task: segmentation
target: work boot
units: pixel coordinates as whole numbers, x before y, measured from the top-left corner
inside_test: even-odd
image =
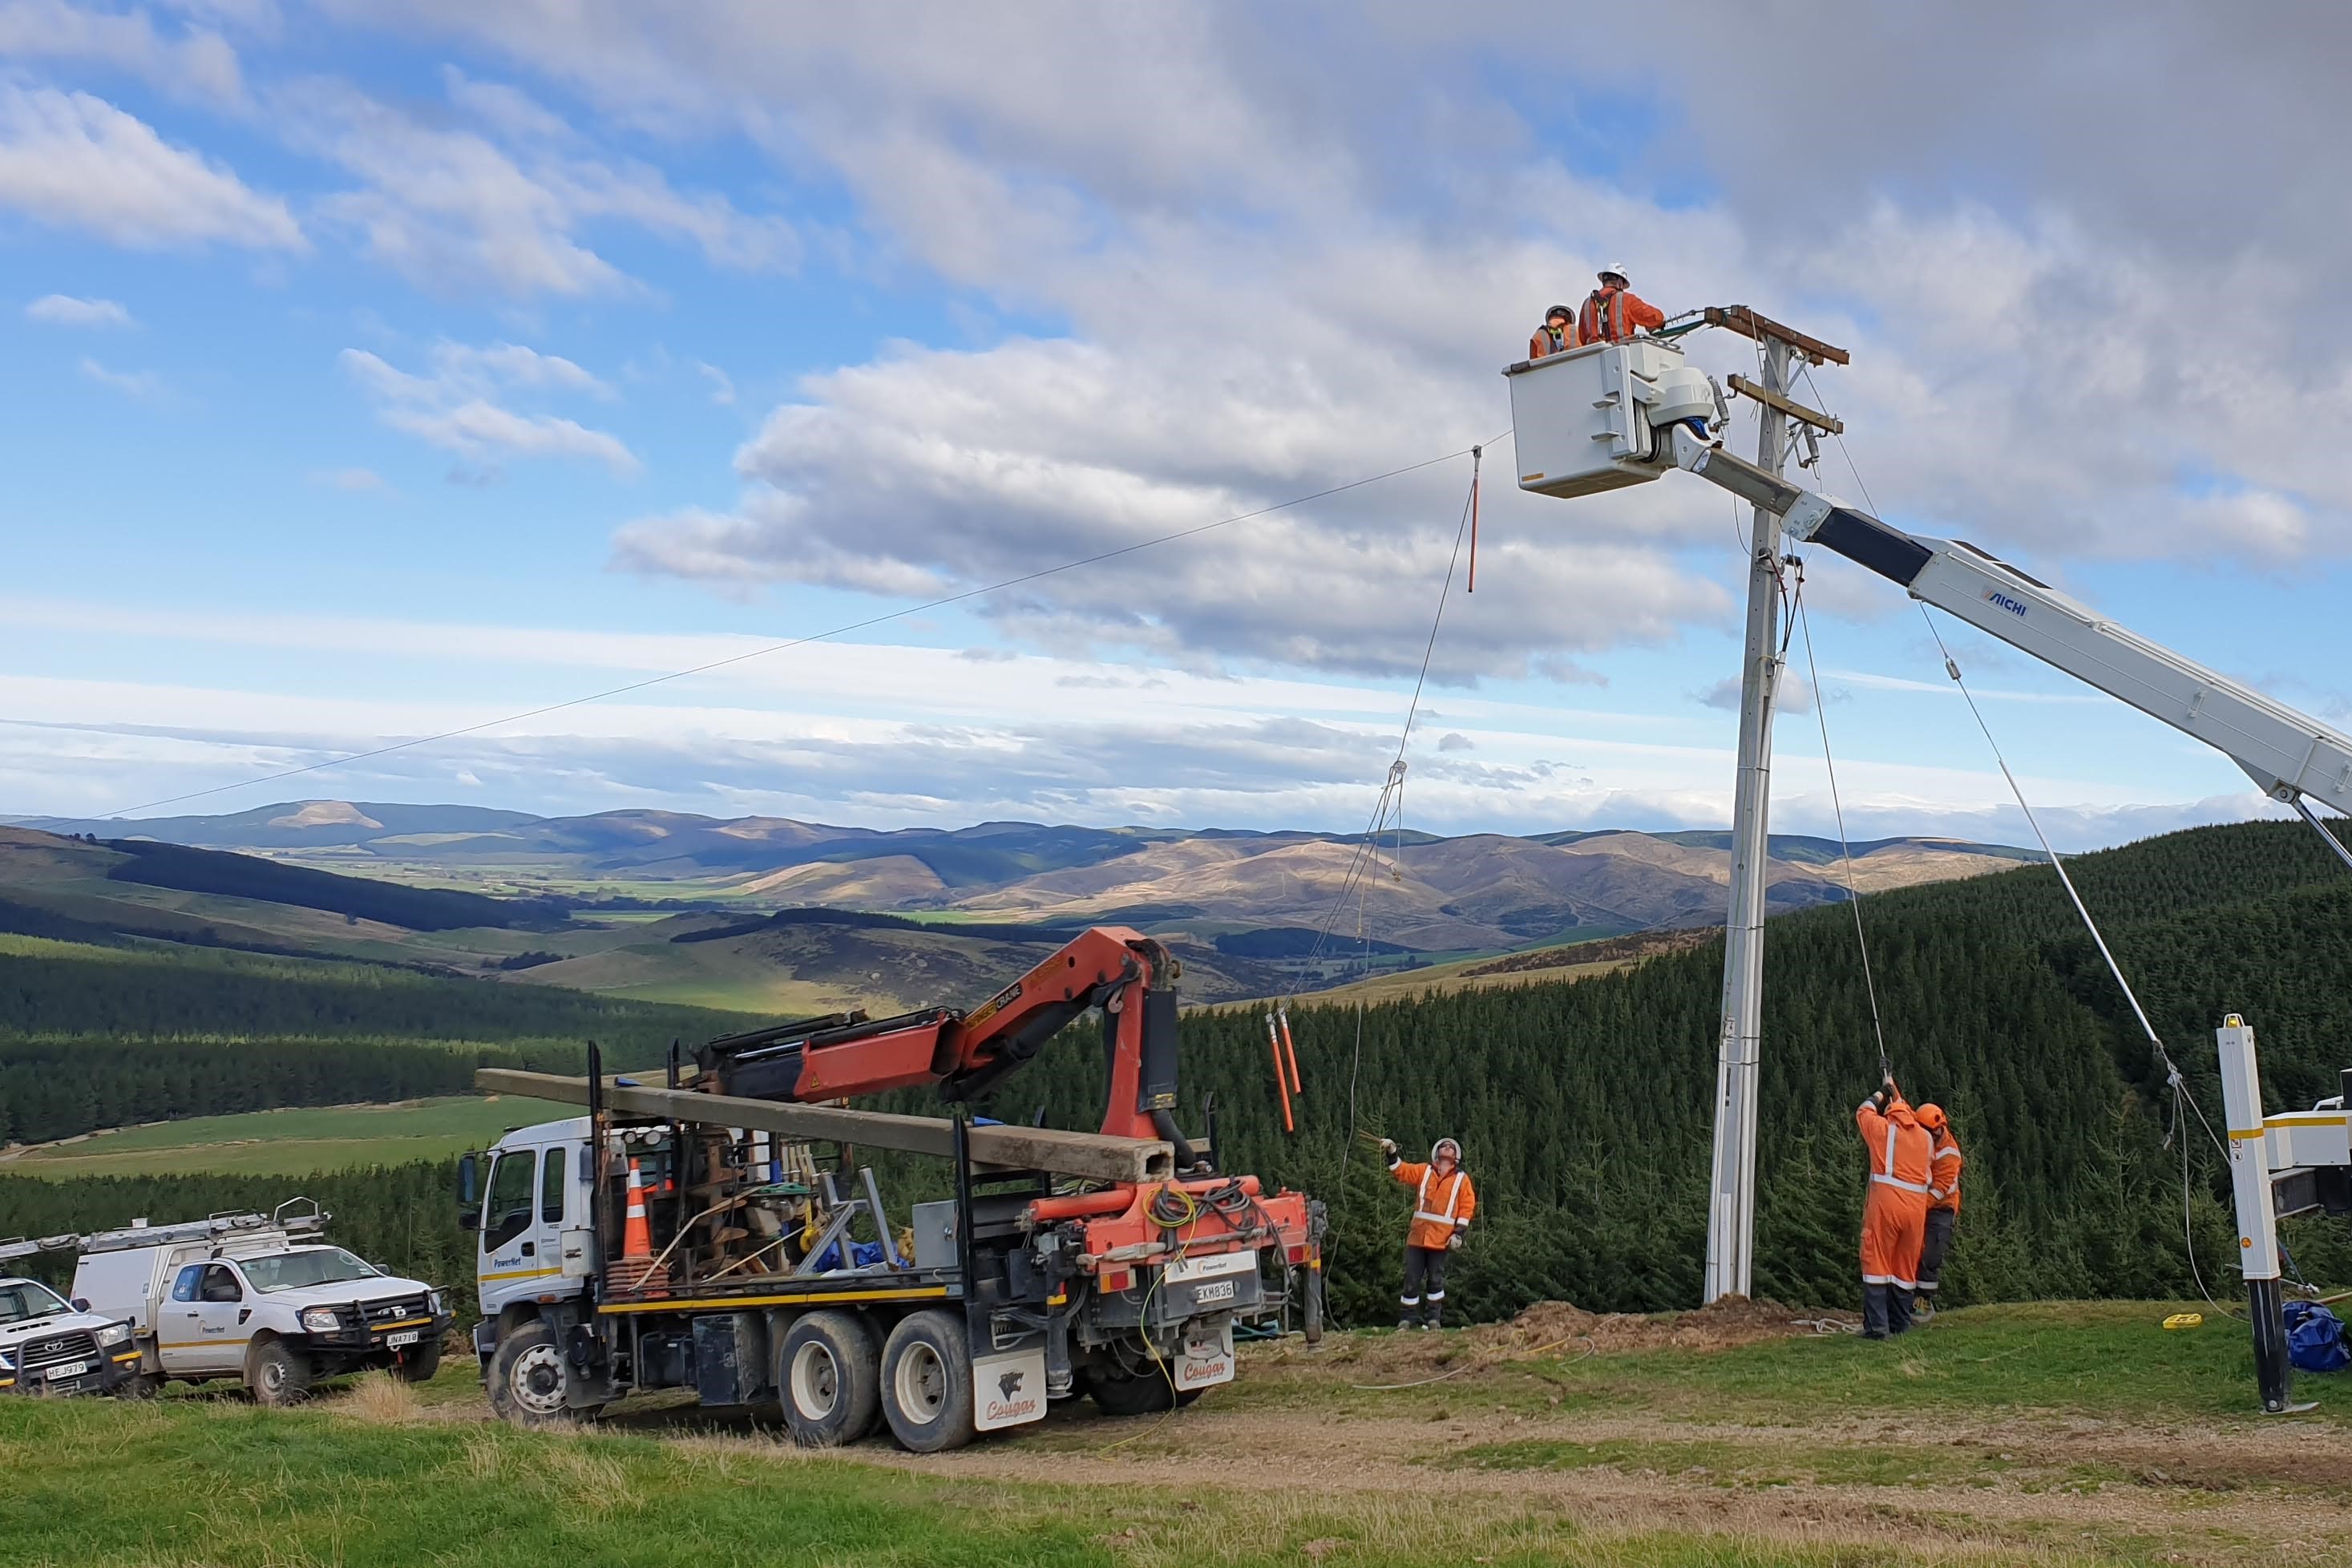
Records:
[[[1410,1316],[1401,1317],[1395,1328],[1400,1331],[1408,1331],[1413,1329],[1417,1326],[1414,1319]]]

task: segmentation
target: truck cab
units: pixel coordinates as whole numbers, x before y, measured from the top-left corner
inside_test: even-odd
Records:
[[[451,1316],[438,1291],[423,1282],[386,1274],[320,1234],[328,1217],[312,1205],[304,1213],[289,1205],[271,1215],[226,1215],[175,1226],[144,1226],[83,1237],[74,1286],[77,1299],[131,1322],[140,1375],[156,1382],[238,1379],[263,1405],[287,1405],[301,1399],[318,1379],[371,1368],[385,1368],[410,1381],[426,1381],[436,1373]]]
[[[0,1275],[0,1392],[51,1394],[144,1392],[125,1387],[136,1375],[140,1353],[132,1343],[132,1327],[122,1320],[83,1309],[37,1280]]]
[[[491,1322],[576,1295],[593,1268],[593,1233],[589,1212],[593,1167],[589,1118],[582,1116],[510,1131],[469,1167],[480,1193],[479,1205],[467,1210],[467,1224],[477,1232],[476,1258],[478,1299],[482,1318]]]

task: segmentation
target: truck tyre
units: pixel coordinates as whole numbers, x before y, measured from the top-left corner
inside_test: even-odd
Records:
[[[1116,1368],[1097,1368],[1088,1376],[1088,1392],[1099,1409],[1107,1415],[1126,1417],[1167,1411],[1181,1404],[1190,1404],[1190,1398],[1175,1394],[1168,1375],[1156,1366],[1146,1373],[1137,1374]],[[1197,1397],[1198,1390],[1185,1392]]]
[[[439,1370],[443,1352],[443,1341],[436,1338],[427,1342],[421,1342],[394,1364],[393,1370],[396,1377],[410,1384],[422,1384],[431,1381]]]
[[[787,1427],[797,1445],[813,1447],[829,1447],[856,1443],[873,1432],[881,1413],[880,1352],[871,1329],[860,1315],[837,1309],[805,1312],[793,1322],[778,1349],[774,1376]]]
[[[566,1424],[573,1416],[565,1401],[566,1369],[553,1331],[543,1321],[523,1321],[500,1340],[492,1356],[487,1378],[488,1398],[495,1414],[515,1425],[530,1427]]]
[[[931,1453],[962,1447],[976,1436],[971,1360],[964,1323],[958,1313],[934,1309],[910,1314],[893,1329],[885,1343],[880,1366],[880,1403],[890,1429],[901,1447],[917,1453]]]
[[[289,1347],[284,1342],[273,1339],[256,1344],[248,1352],[245,1375],[246,1385],[259,1405],[279,1409],[298,1403],[307,1397],[315,1373],[310,1357]]]
[[[130,1376],[116,1389],[115,1397],[125,1400],[144,1400],[155,1398],[161,1394],[163,1379],[159,1375],[142,1372]]]
[[[1306,1342],[1311,1347],[1319,1345],[1324,1336],[1324,1279],[1319,1266],[1310,1266],[1303,1269],[1302,1328]]]

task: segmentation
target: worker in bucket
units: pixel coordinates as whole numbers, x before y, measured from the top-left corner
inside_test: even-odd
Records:
[[[1587,299],[1577,321],[1577,340],[1582,343],[1623,341],[1638,329],[1654,331],[1665,324],[1664,313],[1631,292],[1628,277],[1621,264],[1612,264],[1598,272],[1598,287]]]
[[[1881,1089],[1858,1106],[1855,1118],[1871,1165],[1859,1250],[1864,1299],[1864,1338],[1879,1341],[1908,1331],[1931,1194],[1932,1138],[1888,1074]]]
[[[1918,1122],[1931,1136],[1930,1195],[1916,1279],[1917,1300],[1914,1316],[1923,1321],[1933,1315],[1942,1267],[1949,1253],[1960,1205],[1960,1178],[1964,1159],[1942,1107],[1931,1102],[1920,1104],[1916,1112]]]
[[[1566,304],[1555,304],[1546,313],[1543,323],[1530,338],[1528,358],[1531,361],[1580,346],[1576,328],[1576,311]]]
[[[1475,1185],[1462,1167],[1461,1145],[1449,1136],[1435,1142],[1428,1163],[1402,1162],[1394,1141],[1382,1138],[1380,1146],[1393,1179],[1415,1191],[1414,1211],[1405,1250],[1399,1329],[1415,1328],[1415,1312],[1426,1302],[1426,1312],[1417,1326],[1429,1330],[1440,1328],[1445,1293],[1445,1273],[1449,1254],[1461,1247],[1476,1206]]]

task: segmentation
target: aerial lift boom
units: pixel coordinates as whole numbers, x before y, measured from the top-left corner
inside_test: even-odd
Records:
[[[1891,580],[1910,594],[2223,752],[2270,797],[2294,808],[2349,868],[2352,851],[2324,826],[2311,801],[2352,816],[2352,736],[2136,634],[1971,543],[1911,533],[1724,450],[1717,434],[1725,404],[1710,382],[1669,342],[1636,338],[1510,367],[1521,488],[1566,499],[1652,480],[1675,467],[1697,475],[1778,520],[1785,541],[1814,543]],[[2287,1409],[2288,1376],[2274,1227],[2277,1183],[2311,1176],[2307,1166],[2352,1163],[2352,1152],[2283,1163],[2270,1154],[2250,1030],[2233,1015],[2216,1036],[2229,1122],[2242,1272],[2247,1282],[2260,1385],[2266,1410]],[[1783,335],[1789,347],[1809,353],[1823,346],[1742,311],[1749,335]],[[2336,1108],[2326,1130],[2342,1146],[2345,1101]],[[1774,393],[1772,406],[1827,423]]]

